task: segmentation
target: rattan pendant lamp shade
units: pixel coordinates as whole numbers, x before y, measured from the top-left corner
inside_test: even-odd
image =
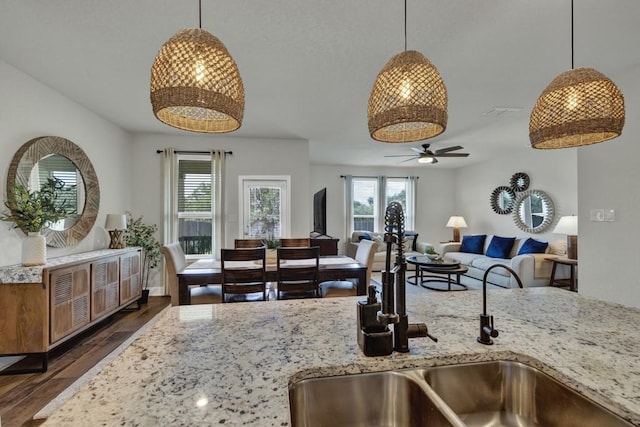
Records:
[[[406,51],[406,0],[405,1],[405,51],[391,58],[378,75],[374,83],[368,102],[368,126],[371,137],[379,142],[400,143],[422,140],[434,137],[445,131],[447,124],[448,97],[446,87],[436,67],[420,52],[414,50]]]
[[[198,28],[182,30],[169,39],[161,48],[152,66],[150,94],[154,115],[161,121],[170,126],[189,131],[208,133],[222,133],[235,131],[241,126],[244,112],[244,89],[237,65],[222,42],[207,31]]]
[[[621,134],[625,120],[624,97],[614,83],[603,74],[592,68],[573,68],[573,0],[571,4],[572,26],[572,69],[561,74],[552,81],[539,97],[531,113],[529,128],[530,141],[533,148],[544,149],[566,148],[594,144],[615,138]]]

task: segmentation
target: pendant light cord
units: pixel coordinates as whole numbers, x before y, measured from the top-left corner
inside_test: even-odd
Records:
[[[571,0],[571,69],[574,69],[574,2],[575,1]]]
[[[201,2],[202,4],[201,0],[199,0],[199,28],[202,29],[202,25],[201,10]]]
[[[404,50],[406,53],[407,49],[407,0],[404,0]]]

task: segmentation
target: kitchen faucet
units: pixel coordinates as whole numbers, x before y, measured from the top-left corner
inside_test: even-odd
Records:
[[[429,334],[426,323],[419,323],[409,324],[406,309],[406,262],[404,254],[404,217],[401,203],[391,202],[386,209],[385,218],[385,230],[384,241],[387,246],[385,268],[382,272],[382,285],[381,300],[379,304],[373,299],[370,292],[367,301],[359,301],[358,306],[358,343],[366,356],[377,356],[391,354],[394,350],[400,352],[409,352],[408,339],[416,337],[430,337],[435,343],[438,339]],[[391,269],[391,257],[394,242],[396,246],[395,264]],[[390,323],[394,325],[393,333],[387,328]],[[372,309],[377,311],[376,317],[372,316]]]
[[[494,321],[493,316],[489,316],[487,313],[487,281],[488,273],[494,268],[503,268],[509,271],[515,278],[520,288],[524,288],[521,280],[517,274],[512,268],[502,264],[493,264],[485,272],[483,278],[483,312],[480,316],[480,336],[476,338],[479,343],[487,345],[491,345],[494,343],[492,339],[497,337],[500,333],[494,327]]]

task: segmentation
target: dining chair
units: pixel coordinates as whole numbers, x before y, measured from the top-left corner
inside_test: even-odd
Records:
[[[284,247],[309,247],[311,246],[310,242],[310,238],[281,238],[280,241],[281,245],[279,246]]]
[[[235,249],[246,248],[259,248],[263,246],[264,246],[264,242],[260,239],[235,239],[234,242],[234,247]]]
[[[357,295],[357,285],[351,281],[344,281],[333,281],[323,282],[319,285],[322,298],[323,297],[332,297],[355,296]],[[379,244],[375,241],[363,239],[358,246],[355,256],[356,261],[367,266],[366,281],[366,287],[371,283],[371,274],[374,258],[378,245]]]
[[[182,270],[187,266],[186,256],[179,242],[175,242],[163,246],[159,249],[164,256],[166,269],[166,278],[169,284],[168,288],[171,296],[171,305],[179,305],[179,295],[178,278],[177,273]],[[194,286],[189,289],[192,304],[217,303],[222,302],[222,297],[221,286],[217,285],[203,285],[201,286]]]
[[[319,247],[282,247],[277,249],[277,285],[276,293],[277,299],[286,298],[294,298],[319,297]]]
[[[265,251],[265,247],[255,248],[221,249],[222,293],[223,302],[248,301],[257,300],[250,296],[260,293],[262,294],[261,300],[267,301],[266,282],[266,272]],[[228,294],[232,297],[227,298]]]

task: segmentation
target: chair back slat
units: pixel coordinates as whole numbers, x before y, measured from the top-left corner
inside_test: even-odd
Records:
[[[281,245],[279,246],[288,248],[289,247],[309,247],[311,246],[310,242],[310,238],[281,238],[280,241]]]
[[[264,242],[260,239],[235,239],[234,242],[234,248],[238,249],[241,248],[259,248],[264,246]]]

